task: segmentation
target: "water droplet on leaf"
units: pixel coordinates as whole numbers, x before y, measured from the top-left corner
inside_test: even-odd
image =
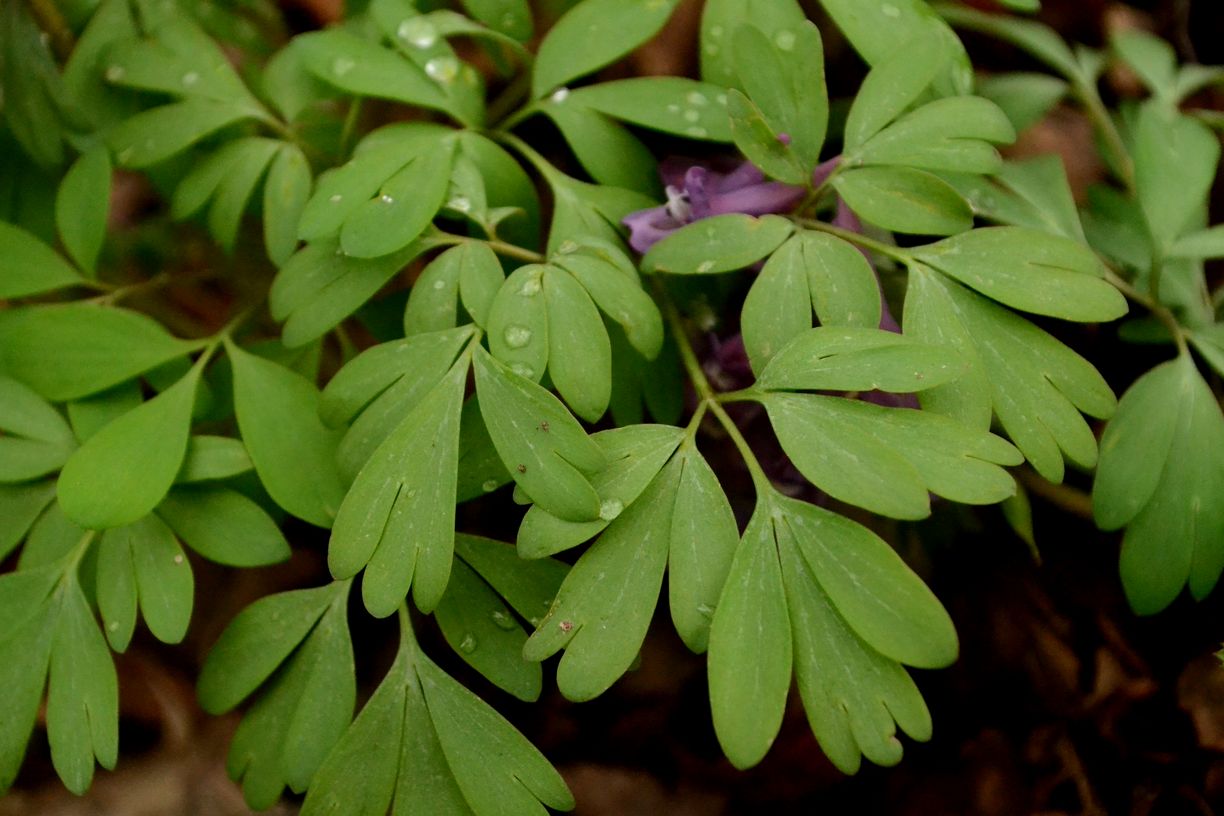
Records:
[[[599,517],[603,520],[608,521],[612,521],[620,515],[624,508],[623,502],[616,499],[608,499],[601,502],[599,513]]]
[[[430,59],[425,66],[425,72],[431,78],[441,83],[451,83],[459,73],[459,65],[456,59],[447,56]]]
[[[491,614],[492,619],[496,626],[504,630],[511,630],[515,628],[516,624],[512,616],[503,610],[494,610]]]
[[[569,89],[564,87],[559,88],[551,94],[550,99],[553,103],[559,104],[565,101],[568,97],[570,93]]]
[[[890,3],[886,3],[881,6],[881,11],[884,16],[891,18],[897,18],[901,16],[901,10],[896,6]]]
[[[703,106],[708,104],[708,99],[704,94],[695,91],[687,94],[686,101],[690,104],[696,106]]]
[[[124,67],[119,65],[110,65],[105,72],[105,78],[111,82],[119,82],[125,77],[126,71]]]
[[[696,271],[699,273],[708,273],[714,268],[715,264],[712,260],[707,260],[700,263],[697,267]]]
[[[192,87],[199,81],[199,73],[192,71],[183,75],[181,81],[184,87]]]
[[[336,204],[340,203],[343,197],[339,194],[334,194],[329,197],[329,203]]]
[[[482,488],[484,492],[491,492],[497,489],[499,485],[497,479],[487,479],[482,484]]]
[[[688,135],[699,138],[703,138],[708,135],[705,128],[693,126],[685,129],[685,133]]]
[[[471,654],[475,652],[477,648],[477,641],[474,635],[470,633],[466,633],[459,644],[459,650],[466,654]]]
[[[775,36],[774,41],[779,50],[788,51],[792,50],[795,44],[795,33],[783,30],[778,32]]]
[[[531,329],[520,325],[511,325],[506,328],[504,332],[504,339],[507,345],[513,348],[523,348],[531,341],[533,333]]]
[[[428,21],[420,17],[415,17],[404,20],[397,29],[397,36],[414,47],[424,49],[434,45],[438,37],[435,27]]]
[[[511,365],[511,370],[518,375],[528,379],[533,379],[535,374],[534,370],[532,367],[522,363],[515,363]],[[525,466],[520,466],[520,473],[525,471]]]
[[[354,68],[356,64],[353,60],[347,58],[339,57],[333,61],[331,68],[334,75],[341,77],[347,74]]]

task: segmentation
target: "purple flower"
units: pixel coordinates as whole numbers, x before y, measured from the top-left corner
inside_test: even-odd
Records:
[[[630,230],[630,244],[636,252],[644,254],[654,244],[681,227],[698,220],[719,214],[740,213],[756,216],[790,211],[803,198],[806,188],[767,180],[758,168],[746,161],[723,171],[708,162],[698,162],[680,159],[667,159],[660,166],[660,175],[665,185],[667,202],[657,207],[639,211],[624,217],[623,222]],[[835,158],[818,166],[813,175],[813,183],[819,185],[831,174],[839,159]]]

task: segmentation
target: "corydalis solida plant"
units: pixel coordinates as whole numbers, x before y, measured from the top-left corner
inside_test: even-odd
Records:
[[[926,740],[932,721],[906,667],[945,667],[957,656],[956,632],[939,602],[882,538],[841,509],[912,521],[930,513],[931,494],[974,505],[1009,500],[1017,489],[1007,467],[1027,466],[1052,483],[1098,459],[1090,418],[1109,418],[1115,395],[1090,363],[1023,315],[1105,323],[1127,312],[1121,290],[1148,311],[1178,355],[1136,383],[1105,432],[1094,499],[1102,527],[1127,527],[1122,574],[1136,609],[1154,612],[1188,584],[1201,597],[1220,574],[1220,412],[1188,349],[1217,366],[1223,357],[1200,262],[1222,251],[1201,213],[1219,155],[1214,136],[1178,103],[1216,73],[1177,67],[1161,43],[1128,37],[1114,49],[1153,89],[1120,134],[1095,95],[1099,55],[1074,53],[1034,24],[940,6],[949,21],[1018,41],[1066,77],[1029,89],[1048,105],[1070,91],[1097,119],[1117,175],[1080,217],[1057,162],[1003,163],[997,151],[1034,110],[996,84],[976,94],[964,48],[926,3],[823,0],[824,11],[870,67],[861,89],[830,133],[821,35],[793,1],[709,0],[702,16],[701,77],[590,78],[656,34],[676,6],[667,0],[584,0],[569,6],[531,49],[537,22],[523,0],[359,3],[342,25],[287,38],[236,11],[201,14],[195,4],[109,0],[94,4],[5,4],[4,138],[14,155],[13,201],[31,201],[65,165],[53,203],[7,207],[0,229],[0,295],[16,304],[0,314],[0,552],[16,561],[0,581],[0,668],[9,690],[0,719],[0,786],[12,784],[44,698],[52,763],[74,792],[117,761],[117,680],[110,652],[128,649],[139,617],[157,640],[180,642],[194,613],[195,556],[240,569],[285,561],[307,525],[328,531],[328,582],[265,596],[234,617],[200,670],[199,701],[214,714],[248,703],[229,766],[256,808],[298,791],[308,813],[535,813],[574,804],[560,776],[526,738],[422,649],[415,632],[437,629],[456,655],[504,692],[528,701],[540,696],[544,661],[560,652],[555,681],[570,700],[604,693],[636,660],[667,576],[669,616],[687,647],[709,654],[709,699],[719,743],[739,768],[759,762],[777,733],[793,678],[817,741],[839,769],[900,760],[897,730]],[[231,261],[216,264],[234,313],[221,327],[193,325],[160,294],[183,279],[179,268],[144,277],[105,243],[112,166],[148,173],[176,219],[198,218]],[[753,380],[721,393],[704,372],[692,324],[730,275],[741,287],[714,319],[739,328]],[[736,402],[761,405],[793,468],[831,500],[821,507],[782,494],[728,413]],[[359,710],[350,611],[399,621],[395,661]],[[721,437],[735,445],[755,486],[755,511],[740,525],[704,450]],[[503,510],[511,544],[470,534],[456,506],[474,500]],[[658,133],[725,158],[663,167],[666,202],[656,172]],[[903,284],[896,324],[876,272]],[[1151,240],[1136,252],[1110,239],[1136,224]],[[531,128],[547,116],[569,150]],[[895,396],[870,403],[834,395],[866,392]],[[243,228],[258,210],[262,236]]]

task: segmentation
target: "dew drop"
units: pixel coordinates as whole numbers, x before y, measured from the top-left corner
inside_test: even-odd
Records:
[[[116,621],[112,621],[107,625],[108,630],[113,632],[118,630],[120,624]]]
[[[532,627],[539,627],[542,621],[541,617],[536,616],[534,617],[530,617],[528,620]]]
[[[690,126],[685,129],[685,133],[690,136],[698,138],[703,138],[708,135],[705,128],[694,126]]]
[[[396,200],[388,194],[383,194],[379,197],[379,201],[384,204],[393,204]]]
[[[890,3],[886,3],[881,6],[881,11],[884,16],[895,19],[901,16],[901,10],[896,6]]]
[[[436,280],[432,285],[434,290],[443,290],[446,286],[446,282],[443,280]]]
[[[708,104],[708,99],[704,94],[695,91],[687,94],[686,101],[690,104],[696,106],[703,106]]]
[[[719,105],[725,106],[727,103],[727,94],[717,94],[716,100]]]
[[[119,82],[125,77],[126,71],[124,67],[119,65],[110,65],[105,72],[105,78],[111,82]]]
[[[419,17],[415,17],[403,20],[397,29],[397,35],[400,39],[417,48],[425,49],[435,44],[438,38],[437,31],[431,23]]]
[[[356,63],[350,59],[342,57],[338,57],[333,62],[331,67],[332,71],[336,76],[341,77],[347,74],[355,67]]]
[[[701,117],[700,112],[694,109],[689,109],[684,112],[684,119],[689,122],[695,122],[699,121]]]
[[[515,373],[525,378],[530,379],[534,378],[535,373],[532,367],[522,363],[513,363],[510,368]],[[520,473],[525,471],[525,467],[520,465]]]
[[[793,32],[783,30],[778,32],[774,38],[774,42],[779,49],[785,51],[791,51],[794,47],[796,38]]]
[[[560,243],[557,249],[557,253],[562,255],[571,254],[578,251],[579,246],[574,240],[565,240]]]
[[[475,652],[477,648],[477,641],[474,635],[470,633],[466,633],[459,644],[459,650],[466,654],[471,654]]]
[[[491,614],[492,620],[497,627],[504,630],[511,630],[516,627],[516,623],[510,614],[502,610],[494,610]]]
[[[455,211],[462,213],[467,213],[473,208],[470,200],[465,197],[456,197],[448,202],[447,207]]]
[[[710,260],[707,260],[702,262],[697,266],[696,271],[703,274],[711,271],[715,265],[714,261]]]
[[[722,26],[718,25],[713,25],[709,30],[709,36],[713,38],[719,38],[723,36],[724,30]]]
[[[333,194],[328,199],[329,203],[333,204],[337,204],[341,202],[344,197],[340,194]]]
[[[565,101],[568,97],[570,93],[569,88],[561,87],[552,93],[550,97],[552,103],[559,104]]]
[[[496,479],[488,479],[482,483],[482,488],[484,492],[491,492],[497,489],[499,485]]]
[[[176,554],[173,559],[175,565],[184,563],[184,556],[181,554]]]
[[[436,81],[443,83],[451,83],[459,73],[459,64],[454,58],[447,56],[431,59],[425,65],[425,71],[428,76]]]
[[[541,289],[541,283],[539,275],[535,275],[527,278],[520,287],[519,294],[525,297],[532,297],[539,293]]]
[[[614,499],[608,499],[601,502],[599,516],[602,520],[611,521],[618,517],[624,509],[624,505],[620,500]]]
[[[711,618],[715,610],[711,605],[703,603],[697,606],[696,611],[703,616],[707,618]]]
[[[705,53],[710,56],[716,56],[719,52],[719,47],[714,44],[707,44],[704,49]]]
[[[181,79],[182,85],[185,87],[192,87],[199,81],[199,73],[192,71],[183,75]]]
[[[504,332],[504,339],[507,345],[513,348],[523,348],[531,341],[533,334],[532,330],[526,327],[519,325],[509,325]]]

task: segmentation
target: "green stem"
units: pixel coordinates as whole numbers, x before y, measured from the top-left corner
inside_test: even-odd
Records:
[[[1113,156],[1115,165],[1128,192],[1134,195],[1136,188],[1133,161],[1112,118],[1105,107],[1096,87],[1080,78],[1072,78],[1072,88],[1074,93],[1084,107],[1088,116],[1102,136],[1108,149]]]
[[[772,485],[747,441],[721,404],[700,364],[686,331],[680,314],[661,284],[656,281],[656,290],[662,303],[665,317],[676,341],[683,366],[700,399],[699,405],[689,427],[695,430],[702,411],[707,410],[716,417],[732,441],[748,469],[759,499],[765,499],[773,490]]]
[[[838,227],[828,223],[813,219],[794,217],[792,221],[801,226],[833,235],[846,241],[890,258],[902,264],[910,264],[913,260],[913,255],[900,248],[889,245],[853,231]]]
[[[480,239],[470,239],[474,241],[481,241],[490,247],[495,253],[531,263],[543,263],[547,260],[545,256],[537,252],[504,241],[493,239],[484,240]]]
[[[521,71],[492,102],[489,107],[487,116],[488,120],[495,123],[493,127],[498,130],[509,130],[528,115],[528,111],[535,107],[534,103],[522,107],[517,110],[512,109],[523,99],[530,90],[531,78],[530,71]]]
[[[1176,344],[1181,355],[1188,353],[1188,348],[1184,330],[1174,314],[1168,308],[1137,288],[1106,264],[1105,269],[1105,279],[1129,299],[1145,307],[1168,329]]]
[[[75,37],[70,27],[54,0],[26,0],[38,27],[50,37],[50,44],[57,58],[62,62],[68,59],[75,47]]]
[[[350,103],[343,123],[339,141],[339,154],[342,159],[350,155],[353,141],[362,109],[362,97],[354,97]]]

